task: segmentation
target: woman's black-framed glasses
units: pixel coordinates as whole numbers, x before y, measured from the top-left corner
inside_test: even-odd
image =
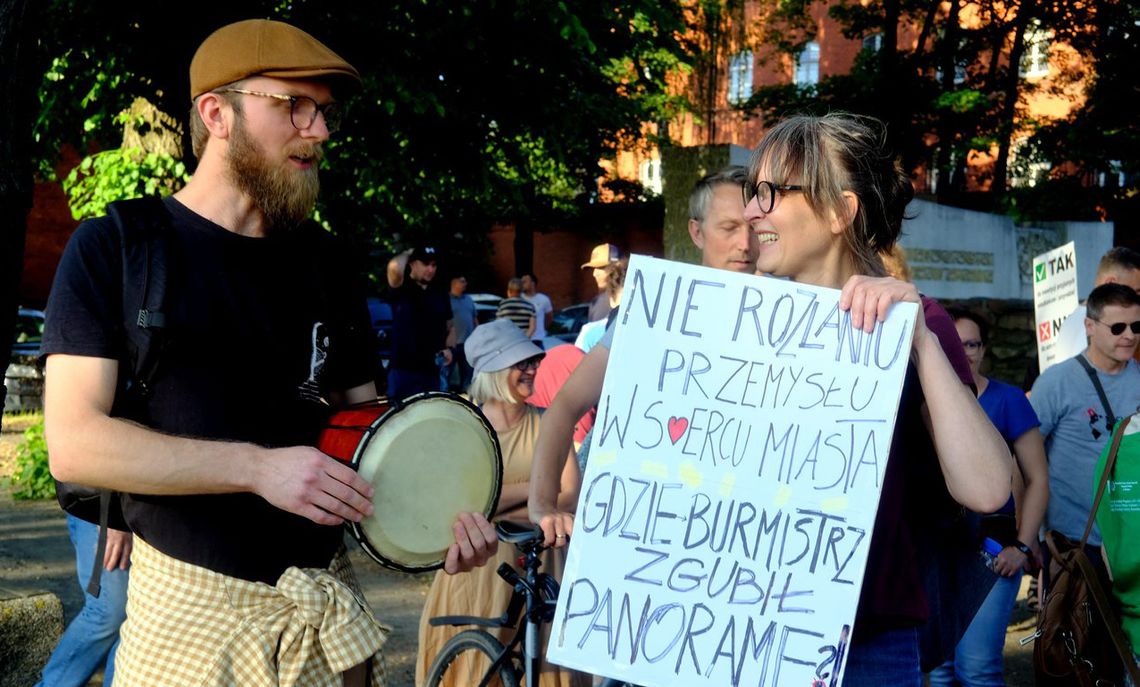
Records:
[[[512,367],[521,372],[525,372],[535,370],[538,368],[543,357],[543,355],[536,355],[514,364]]]
[[[338,130],[342,119],[342,112],[339,104],[335,102],[330,102],[323,105],[318,104],[313,98],[306,96],[270,93],[236,88],[219,89],[219,92],[230,92],[274,99],[290,103],[290,117],[292,125],[299,130],[304,130],[312,126],[318,113],[323,113],[326,127],[330,134]]]
[[[777,192],[802,191],[804,187],[800,185],[778,185],[769,181],[759,181],[755,183],[745,181],[742,185],[742,193],[745,206],[749,204],[753,198],[757,198],[760,211],[766,214],[771,212],[774,206]]]
[[[1115,336],[1123,334],[1126,328],[1129,328],[1133,334],[1140,334],[1140,320],[1134,321],[1130,323],[1120,322],[1109,324],[1093,318],[1093,321],[1104,326],[1109,329],[1110,333]]]

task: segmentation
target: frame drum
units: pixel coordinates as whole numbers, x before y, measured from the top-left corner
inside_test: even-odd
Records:
[[[380,403],[354,406],[335,413],[321,434],[317,447],[329,456],[347,463],[374,486],[374,513],[359,523],[349,523],[353,535],[368,555],[386,567],[406,572],[420,572],[442,568],[448,547],[454,542],[452,527],[460,512],[482,512],[489,520],[495,512],[501,489],[502,467],[500,446],[491,425],[475,405],[453,393],[425,392],[391,405]]]

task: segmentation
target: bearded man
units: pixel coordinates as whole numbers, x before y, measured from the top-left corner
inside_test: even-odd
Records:
[[[317,196],[321,146],[337,128],[339,99],[359,85],[358,71],[315,38],[285,23],[253,19],[225,26],[205,39],[190,65],[191,129],[199,168],[185,188],[160,202],[165,224],[166,331],[149,388],[131,395],[129,410],[119,381],[132,375],[124,316],[135,304],[123,302],[121,244],[114,222],[107,216],[83,223],[67,245],[50,298],[43,349],[47,357],[46,428],[52,472],[58,479],[121,492],[124,515],[135,536],[127,614],[116,659],[116,682],[134,685],[294,684],[299,685],[383,685],[382,630],[359,593],[343,548],[342,524],[371,515],[374,487],[345,465],[312,448],[331,405],[374,400],[374,353],[362,286],[343,248],[309,218]],[[494,531],[482,516],[463,514],[445,566],[452,573],[484,563],[496,548]]]

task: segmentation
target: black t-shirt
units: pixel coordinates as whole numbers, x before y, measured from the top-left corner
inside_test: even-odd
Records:
[[[450,298],[448,293],[429,287],[425,289],[407,277],[399,288],[386,290],[383,297],[393,306],[392,349],[391,363],[395,368],[428,372],[436,370],[435,354],[446,346],[447,322],[452,319]]]
[[[332,237],[312,223],[265,238],[250,238],[231,233],[168,197],[164,202],[173,220],[168,246],[167,335],[149,396],[130,418],[161,432],[199,438],[247,442],[265,446],[313,445],[329,413],[316,395],[370,382],[375,356],[363,291],[351,262]],[[253,493],[180,496],[124,495],[124,512],[133,531],[149,544],[178,559],[235,577],[273,583],[288,566],[327,567],[342,539],[342,528],[321,525],[280,510]],[[42,350],[45,355],[58,353],[124,360],[122,269],[118,233],[107,217],[84,222],[73,235],[63,255],[49,299]]]

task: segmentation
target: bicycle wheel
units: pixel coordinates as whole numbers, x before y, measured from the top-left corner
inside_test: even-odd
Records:
[[[495,638],[482,630],[465,630],[451,638],[444,646],[431,665],[426,680],[425,687],[437,687],[442,684],[445,676],[453,685],[475,685],[487,672],[496,657],[503,652],[504,646]],[[489,687],[518,687],[518,679],[513,662],[509,660],[498,669],[498,675],[487,683]]]

